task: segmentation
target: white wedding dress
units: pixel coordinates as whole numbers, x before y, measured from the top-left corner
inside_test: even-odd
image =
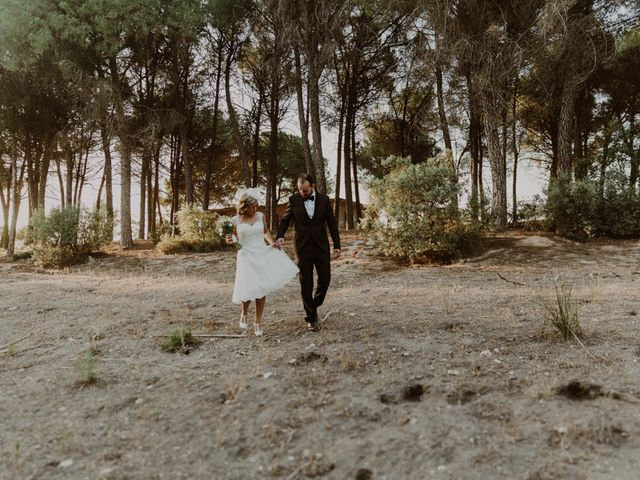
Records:
[[[264,238],[264,226],[262,213],[258,212],[256,221],[252,224],[238,222],[240,217],[234,217],[238,238],[241,248],[237,254],[236,275],[232,301],[236,303],[258,299],[286,285],[299,271],[298,267],[287,255],[284,251],[276,249],[266,244]]]

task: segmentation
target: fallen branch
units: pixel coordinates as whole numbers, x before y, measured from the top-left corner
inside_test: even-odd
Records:
[[[242,334],[193,334],[190,336],[194,337],[207,338],[244,338],[248,335]]]
[[[506,282],[519,286],[525,286],[527,285],[516,281],[514,281],[510,280],[506,278],[498,272],[495,272],[497,276]]]
[[[2,346],[0,346],[0,351],[3,351],[7,349],[13,345],[29,337],[34,334],[49,328],[50,327],[45,327],[38,330],[31,331],[31,332],[25,335]]]
[[[18,351],[12,352],[11,351],[11,350],[7,348],[7,349],[0,350],[0,354],[10,353],[17,354],[36,349],[48,346],[52,346],[53,345],[48,343],[46,344],[38,345],[26,348]]]
[[[586,348],[586,347],[580,340],[576,334],[575,334],[572,329],[571,332],[575,339],[578,343],[585,351],[585,352],[597,362],[603,364],[601,365],[607,366],[607,363],[611,361],[605,357],[600,356],[607,361],[602,361]]]
[[[192,337],[205,338],[244,338],[248,335],[242,334],[191,334]],[[169,336],[167,335],[153,335],[150,337],[161,337],[163,338]]]

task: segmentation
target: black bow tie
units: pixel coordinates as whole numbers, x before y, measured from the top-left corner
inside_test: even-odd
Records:
[[[305,203],[307,201],[314,201],[315,198],[313,194],[312,195],[308,195],[310,196],[304,198]]]

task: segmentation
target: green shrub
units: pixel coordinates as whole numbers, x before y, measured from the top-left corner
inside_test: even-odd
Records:
[[[518,201],[516,206],[517,212],[516,225],[520,226],[526,230],[533,231],[537,231],[544,230],[545,226],[545,212],[546,202],[540,195],[536,195],[530,200],[524,200]],[[513,223],[513,218],[510,219]]]
[[[94,210],[80,209],[76,207],[52,209],[47,216],[42,210],[35,210],[30,221],[25,241],[33,246],[33,256],[37,264],[47,267],[60,267],[67,266],[85,259],[90,252],[98,250],[102,246],[110,241],[113,227],[104,210]]]
[[[585,179],[573,182],[566,176],[558,177],[552,184],[548,192],[548,200],[545,208],[548,225],[559,233],[573,239],[584,240],[597,236],[606,236],[618,238],[640,237],[640,197],[633,188],[629,187],[627,177],[611,175],[602,186],[590,179]]]
[[[558,233],[572,239],[583,240],[591,238],[597,233],[598,219],[598,197],[596,185],[589,180],[584,180],[573,182],[569,176],[561,175],[553,181],[548,191],[547,203],[545,209],[547,224]]]
[[[189,353],[191,347],[196,347],[199,343],[197,338],[193,337],[191,330],[188,328],[180,328],[169,331],[166,340],[162,346],[163,350],[171,353],[180,352],[187,354]]]
[[[545,327],[550,326],[558,332],[562,339],[566,340],[576,336],[582,336],[582,330],[579,318],[578,309],[578,305],[572,295],[573,285],[563,282],[554,284],[554,290],[553,294],[539,297],[539,303],[543,311],[544,323]]]
[[[192,241],[208,242],[217,240],[221,237],[218,231],[218,224],[219,216],[216,212],[202,210],[193,204],[185,204],[176,214],[177,224],[180,230],[180,234],[185,240]]]
[[[215,212],[201,210],[194,205],[184,205],[176,215],[177,224],[180,234],[173,236],[168,232],[162,234],[156,246],[157,251],[166,254],[171,254],[193,252],[209,252],[219,250],[227,245],[226,244],[219,228],[219,222],[221,217]]]
[[[389,173],[381,179],[375,179],[368,182],[370,205],[363,225],[379,242],[384,254],[400,257],[407,257],[412,261],[423,256],[439,259],[447,259],[453,257],[466,249],[479,234],[479,227],[473,222],[464,220],[457,208],[458,186],[452,182],[449,168],[438,159],[431,159],[424,163],[414,165],[409,160],[396,157],[390,157],[383,162]]]
[[[165,223],[161,224],[163,225],[157,225],[154,229],[149,232],[149,238],[153,243],[157,245],[161,240],[164,235],[170,235],[172,228],[171,224]]]

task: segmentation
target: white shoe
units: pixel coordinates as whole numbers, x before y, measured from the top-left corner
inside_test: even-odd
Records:
[[[261,325],[262,324],[255,324],[254,322],[254,332],[256,336],[261,336],[263,335],[263,331]]]
[[[246,320],[248,320],[247,319],[246,315],[241,314],[239,325],[240,329],[245,330],[247,329],[249,325]]]

